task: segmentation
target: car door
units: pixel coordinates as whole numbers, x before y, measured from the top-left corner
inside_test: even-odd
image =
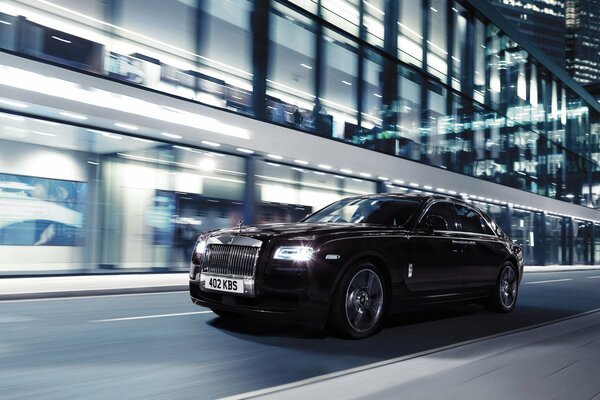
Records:
[[[413,252],[412,262],[408,266],[406,281],[408,289],[413,292],[434,291],[446,291],[460,287],[462,283],[462,272],[457,262],[458,250],[454,243],[456,231],[456,221],[451,201],[442,200],[431,204],[422,215],[415,227],[411,237]],[[427,220],[441,220],[445,221],[445,226],[428,226]]]
[[[498,269],[502,261],[502,246],[497,237],[486,224],[487,224],[476,209],[460,203],[455,203],[455,207],[458,225],[458,230],[455,243],[461,247],[459,255],[459,262],[462,266],[462,274],[464,278],[464,286],[469,287],[486,286],[494,283],[497,277]]]

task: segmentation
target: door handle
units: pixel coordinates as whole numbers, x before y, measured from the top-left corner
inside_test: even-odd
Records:
[[[454,244],[463,245],[476,245],[476,243],[475,241],[463,240],[452,240],[453,245]]]

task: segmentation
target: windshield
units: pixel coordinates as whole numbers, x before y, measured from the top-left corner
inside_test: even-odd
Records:
[[[332,204],[308,217],[301,222],[318,223],[364,223],[384,225],[400,226],[405,225],[416,210],[422,200],[415,198],[354,198],[350,199],[345,199]]]

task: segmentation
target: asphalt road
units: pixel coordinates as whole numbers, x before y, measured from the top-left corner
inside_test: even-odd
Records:
[[[267,323],[244,319],[232,323],[221,319],[208,310],[191,305],[187,292],[143,294],[60,299],[7,301],[0,302],[0,399],[201,399],[227,396],[282,384],[513,330],[548,322],[594,309],[600,308],[600,271],[528,273],[523,280],[516,310],[509,314],[488,313],[480,306],[462,306],[433,311],[405,314],[393,318],[385,329],[374,337],[360,341],[348,341],[332,337],[326,332],[305,330],[298,326]]]

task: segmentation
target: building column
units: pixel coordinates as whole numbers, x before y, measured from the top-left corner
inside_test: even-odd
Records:
[[[382,97],[382,108],[383,114],[382,131],[396,131],[396,127],[398,115],[398,105],[397,101],[398,95],[398,69],[395,60],[398,50],[398,31],[399,9],[399,2],[395,0],[385,0],[385,9],[384,24],[385,28],[384,35],[384,50],[390,57],[383,57],[383,69],[381,77]]]
[[[269,45],[269,22],[270,0],[254,0],[254,8],[251,14],[252,40],[253,78],[253,90],[252,103],[254,116],[259,119],[266,119],[266,83],[268,75]]]
[[[320,100],[322,89],[323,71],[326,66],[324,50],[323,27],[321,23],[316,23],[315,41],[316,39],[315,48],[315,68],[314,83],[315,105],[315,109],[320,109]],[[317,16],[320,20],[322,17],[322,11],[321,0],[318,0],[317,12]]]
[[[243,220],[245,225],[255,224],[256,222],[258,200],[258,194],[256,188],[256,166],[258,161],[256,156],[251,155],[245,158],[245,166],[246,178],[243,202]]]
[[[387,189],[386,184],[384,181],[378,180],[376,184],[376,189],[377,193],[387,193],[388,191],[388,187]]]
[[[546,265],[546,253],[544,244],[547,233],[546,232],[546,217],[545,213],[534,213],[534,228],[534,251],[535,263],[538,265]]]
[[[365,48],[362,41],[366,41],[366,28],[364,25],[364,1],[359,1],[359,38],[360,40],[358,46],[357,75],[356,95],[357,115],[357,126],[362,127],[362,115],[364,108],[363,100],[364,84],[364,69],[366,53]]]
[[[421,148],[420,161],[424,163],[429,163],[429,158],[427,154],[427,144],[431,133],[430,126],[429,99],[428,92],[429,80],[422,77],[421,94],[421,125],[420,140]],[[423,36],[422,43],[422,70],[427,71],[428,59],[428,46],[429,28],[430,0],[422,0],[422,30],[421,35]]]

